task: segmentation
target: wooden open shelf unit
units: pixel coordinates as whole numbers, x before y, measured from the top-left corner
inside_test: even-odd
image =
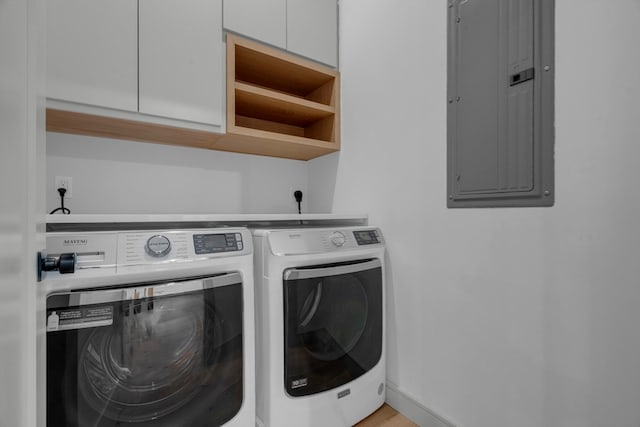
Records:
[[[48,108],[46,123],[48,131],[194,147],[303,160],[307,160],[340,150],[339,74],[336,70],[273,48],[229,34],[227,38],[227,125],[226,134],[71,111]]]
[[[215,149],[303,160],[308,160],[340,149],[339,91],[340,79],[336,70],[235,35],[227,34],[227,134],[214,143]]]

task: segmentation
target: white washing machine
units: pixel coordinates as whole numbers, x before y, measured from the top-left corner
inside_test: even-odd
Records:
[[[111,427],[125,425],[140,427],[247,427],[255,424],[253,269],[252,239],[249,230],[241,228],[47,233],[47,257],[43,264],[47,272],[43,281],[47,293],[46,353],[47,427]]]
[[[343,427],[351,426],[375,411],[385,401],[385,331],[384,242],[380,229],[373,227],[326,228],[253,230],[254,239],[256,286],[256,351],[257,425],[267,427]]]

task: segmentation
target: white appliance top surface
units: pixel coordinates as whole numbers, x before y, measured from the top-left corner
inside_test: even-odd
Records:
[[[144,214],[73,214],[69,215],[46,215],[46,223],[141,223],[150,222],[154,223],[163,222],[236,222],[240,221],[253,222],[260,222],[302,220],[361,220],[366,221],[369,217],[365,214],[250,214]]]

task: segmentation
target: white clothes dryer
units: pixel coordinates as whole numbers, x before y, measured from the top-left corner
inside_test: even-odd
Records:
[[[338,228],[322,228],[254,230],[256,317],[256,349],[257,425],[263,427],[344,427],[351,426],[375,411],[385,401],[385,335],[384,242],[380,229],[373,227],[342,227]]]
[[[112,427],[126,425],[141,427],[247,427],[255,424],[253,270],[252,236],[247,229],[239,228],[47,233],[47,256],[42,264],[47,272],[43,281],[46,291],[46,361],[47,427]]]

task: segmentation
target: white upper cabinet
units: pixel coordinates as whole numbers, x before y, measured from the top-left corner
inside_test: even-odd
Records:
[[[224,0],[224,15],[223,24],[226,29],[287,50],[293,53],[336,67],[338,47],[337,35],[338,31],[338,9],[337,0]]]
[[[48,53],[47,90],[48,106],[54,109],[198,129],[220,131],[224,122],[224,46],[222,38],[222,0],[47,0],[48,16]]]
[[[305,56],[326,64],[337,66],[337,59],[338,9],[336,0],[287,0],[287,50]]]
[[[220,0],[139,0],[139,110],[141,113],[221,126],[223,115],[223,72],[222,15]]]
[[[130,0],[111,0],[97,1],[75,0],[47,0],[47,94],[48,98],[129,111],[137,111],[138,104],[137,91],[138,80],[137,67],[137,2]]]
[[[281,48],[286,49],[287,43],[286,37],[287,33],[286,14],[286,0],[224,0],[224,28]]]

